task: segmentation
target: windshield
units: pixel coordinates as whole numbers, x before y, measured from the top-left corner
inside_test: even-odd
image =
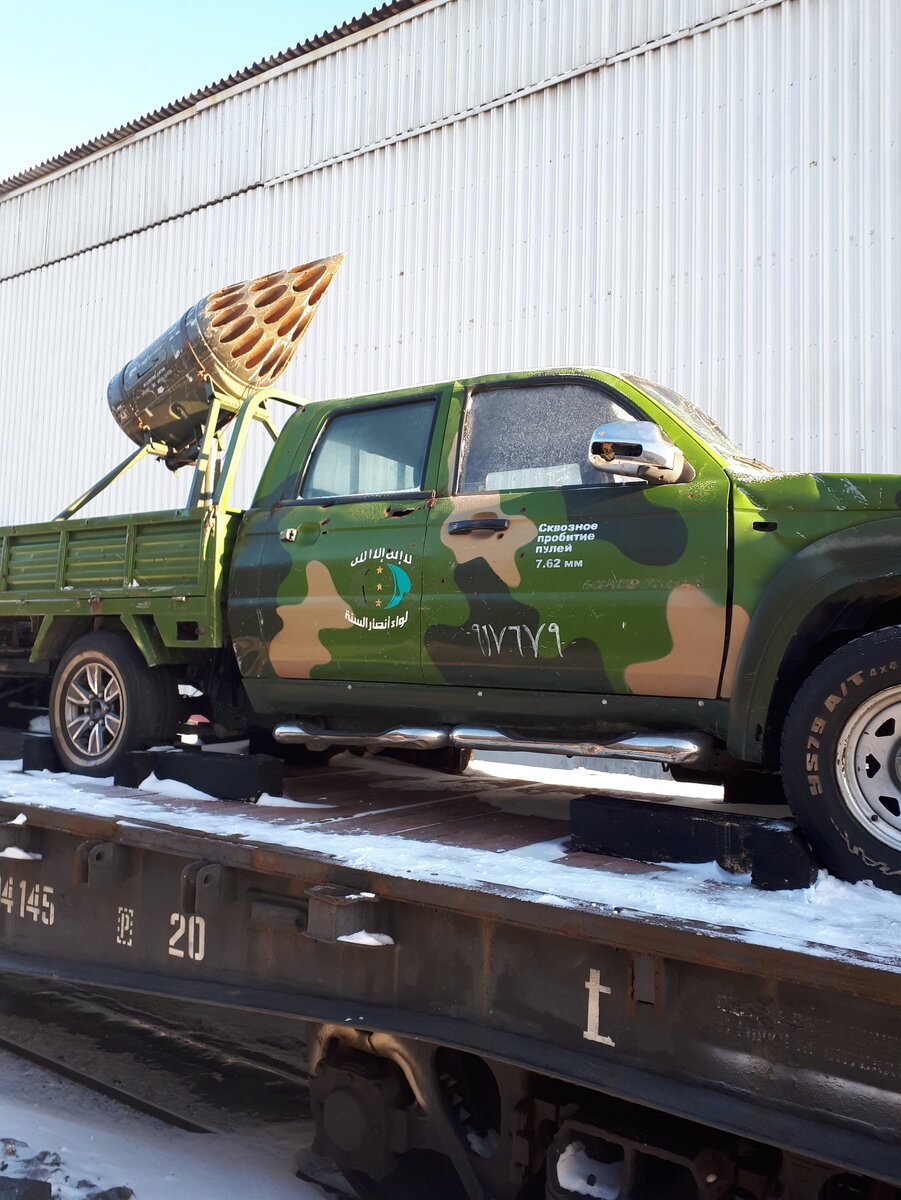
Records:
[[[741,451],[714,419],[686,398],[661,385],[638,376],[624,375],[625,379],[650,395],[672,411],[681,421],[725,458],[733,459],[765,466]]]

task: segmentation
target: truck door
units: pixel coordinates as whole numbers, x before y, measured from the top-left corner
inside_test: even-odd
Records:
[[[717,460],[646,396],[617,377],[557,377],[475,384],[462,390],[459,431],[454,458],[450,496],[438,499],[428,519],[424,584],[426,682],[551,691],[703,697],[717,695],[727,629],[727,543],[728,479]],[[692,482],[652,485],[635,481],[612,482],[588,463],[588,446],[593,429],[609,421],[657,421],[683,450],[696,475]]]
[[[298,462],[291,493],[270,511],[249,514],[234,558],[238,566],[255,558],[248,541],[260,540],[255,603],[261,638],[235,642],[243,675],[250,678],[275,675],[283,679],[400,682],[422,681],[420,610],[423,547],[429,498],[429,456],[433,427],[444,414],[440,392],[330,407],[309,449]],[[232,608],[239,613],[240,601],[234,598]]]

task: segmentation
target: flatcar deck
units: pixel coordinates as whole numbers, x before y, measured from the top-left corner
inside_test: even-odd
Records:
[[[468,774],[455,778],[346,758],[285,781],[291,798],[251,805],[159,795],[66,776],[24,775],[8,763],[0,777],[0,966],[274,1012],[339,1027],[451,1047],[584,1089],[592,1089],[890,1181],[901,1182],[896,1137],[901,1056],[901,962],[897,954],[897,896],[823,878],[810,893],[762,893],[716,869],[656,865],[568,851],[568,801],[587,790]]]

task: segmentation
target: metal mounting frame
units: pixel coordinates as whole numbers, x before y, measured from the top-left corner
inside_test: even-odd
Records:
[[[173,469],[193,464],[192,479],[186,507],[212,508],[227,505],[239,460],[252,422],[256,421],[262,424],[275,442],[278,435],[267,406],[272,401],[297,409],[304,406],[305,400],[277,389],[266,389],[239,400],[217,392],[207,383],[207,392],[210,403],[206,419],[198,431],[196,454],[190,449],[175,451],[168,445],[150,440],[133,452],[57,515],[55,521],[68,520],[119,479],[141,460],[152,456],[169,463]],[[223,444],[222,431],[217,426],[223,410],[236,414],[227,447]],[[190,456],[178,461],[185,454]]]

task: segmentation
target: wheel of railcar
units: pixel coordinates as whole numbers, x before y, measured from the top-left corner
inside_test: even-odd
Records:
[[[783,731],[782,750],[782,775],[793,813],[827,866],[837,875],[851,881],[870,880],[881,887],[901,893],[901,627],[894,627],[862,636],[833,653],[811,675],[794,699]]]
[[[426,1194],[430,1200],[467,1200],[467,1195],[448,1157],[428,1147],[415,1144],[422,1116],[401,1066],[387,1058],[335,1044],[317,1064],[310,1078],[310,1107],[316,1130],[316,1149],[333,1159],[362,1200],[420,1200]]]
[[[65,770],[97,776],[109,775],[121,757],[131,751],[171,740],[177,715],[177,692],[173,675],[168,668],[149,668],[134,643],[124,636],[102,630],[79,639],[64,655],[54,676],[50,701],[50,724],[55,747]]]

